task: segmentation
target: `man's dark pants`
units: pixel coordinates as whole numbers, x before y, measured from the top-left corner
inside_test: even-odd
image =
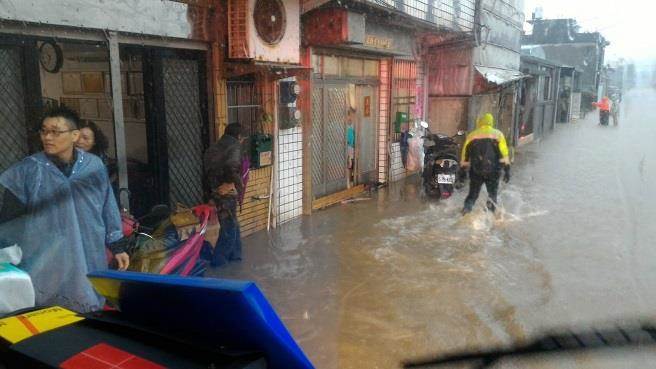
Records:
[[[609,115],[610,115],[609,111],[601,110],[600,111],[600,124],[603,125],[608,125],[609,123]]]
[[[500,176],[500,170],[488,176],[482,176],[470,170],[469,177],[470,175],[470,182],[469,193],[465,201],[464,211],[468,212],[472,210],[475,203],[478,197],[483,184],[485,184],[488,194],[487,208],[492,211],[495,211],[496,207]]]
[[[240,228],[237,216],[237,198],[234,196],[222,196],[215,200],[217,207],[217,214],[219,219],[220,229],[219,237],[215,248],[212,262],[212,266],[219,266],[232,261],[241,261],[242,246]]]

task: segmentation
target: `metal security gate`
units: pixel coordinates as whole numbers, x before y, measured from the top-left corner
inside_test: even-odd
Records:
[[[263,127],[261,121],[262,114],[261,97],[259,93],[254,79],[235,80],[231,80],[227,81],[227,100],[228,124],[235,123],[239,123],[242,127],[243,136],[251,136],[262,131]],[[244,149],[250,151],[250,141],[248,138],[245,143]]]
[[[263,128],[258,126],[262,114],[261,105],[261,98],[254,80],[250,79],[248,80],[231,80],[227,81],[227,95],[228,124],[235,123],[239,123],[242,127],[244,134],[251,135],[259,132]]]
[[[180,204],[191,206],[201,203],[203,199],[203,153],[207,146],[208,136],[206,79],[203,53],[161,49],[152,49],[147,52],[146,64],[151,62],[151,69],[144,72],[145,91],[146,97],[150,164],[156,168],[157,176],[157,188],[161,202],[173,205]]]
[[[22,80],[23,72],[21,64],[21,51],[20,47],[4,46],[0,45],[0,97],[0,143],[0,173],[4,172],[7,168],[25,157],[29,153],[27,130],[27,122],[25,106],[25,95],[23,79]]]
[[[164,58],[163,63],[163,76],[167,139],[170,204],[181,203],[191,206],[202,202],[203,192],[202,178],[203,178],[202,160],[205,147],[204,140],[203,112],[201,108],[199,67],[199,61],[171,58]]]
[[[0,35],[0,174],[8,168],[28,155],[40,149],[40,143],[37,138],[36,127],[41,124],[42,106],[38,51],[35,40],[18,37],[4,37]],[[0,207],[2,204],[2,189],[0,189]]]
[[[313,125],[310,144],[311,146],[311,155],[312,161],[311,165],[312,177],[312,185],[313,197],[318,197],[325,192],[324,184],[323,159],[323,88],[315,87],[312,92],[312,119]]]
[[[413,60],[398,59],[394,59],[392,66],[392,95],[391,114],[392,122],[396,121],[396,116],[397,112],[403,112],[407,113],[409,118],[415,118],[415,106],[417,101],[417,62]],[[399,142],[401,138],[401,134],[392,129],[390,133],[394,142]],[[390,128],[394,127],[392,124]]]
[[[312,116],[313,120],[312,137],[312,179],[313,197],[317,198],[343,190],[347,188],[347,170],[346,121],[348,94],[348,87],[344,85],[316,85],[312,92]]]

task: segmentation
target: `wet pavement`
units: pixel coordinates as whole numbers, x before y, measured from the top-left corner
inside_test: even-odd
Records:
[[[453,198],[440,203],[429,203],[422,198],[415,180],[395,184],[374,194],[371,200],[337,206],[287,224],[268,235],[265,231],[245,239],[244,263],[211,271],[210,276],[256,280],[317,368],[398,368],[402,359],[520,341],[555,327],[574,328],[656,317],[656,129],[656,120],[646,110],[656,104],[656,91],[640,90],[626,94],[620,127],[599,127],[593,114],[575,124],[559,125],[542,140],[519,150],[510,184],[500,186],[500,214],[495,217],[483,211],[485,194],[483,190],[474,213],[465,219],[459,215],[465,196],[464,190]],[[655,350],[630,354],[626,351],[561,357],[553,360],[502,363],[498,368],[654,368]]]

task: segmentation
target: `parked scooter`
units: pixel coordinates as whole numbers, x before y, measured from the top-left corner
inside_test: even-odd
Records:
[[[438,133],[434,134],[428,130],[428,124],[425,122],[421,122],[421,126],[426,129],[427,134],[423,137],[424,141],[424,166],[422,175],[423,181],[423,187],[427,196],[439,199],[448,199],[453,193],[455,188],[459,188],[457,174],[460,168],[459,159],[459,145],[454,139],[464,135],[465,131],[458,131],[456,135],[450,136]]]

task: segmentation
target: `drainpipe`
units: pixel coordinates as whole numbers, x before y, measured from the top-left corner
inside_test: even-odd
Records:
[[[482,27],[481,20],[482,4],[482,0],[476,0],[475,7],[474,23],[473,32],[476,44],[477,47],[481,45],[482,41],[481,36],[481,31]]]
[[[122,85],[120,66],[120,56],[119,51],[118,36],[116,32],[108,32],[107,37],[109,46],[110,66],[110,73],[112,92],[112,100],[114,120],[115,141],[118,170],[119,184],[119,189],[128,189],[128,180],[125,127],[123,109]],[[129,194],[123,191],[119,191],[119,197],[120,206],[129,212],[130,208],[129,199]]]
[[[425,16],[425,20],[428,22],[433,23],[437,23],[433,21],[433,17],[434,1],[436,0],[428,0],[427,3],[427,10]]]
[[[524,78],[518,81],[516,88],[514,105],[515,105],[513,117],[514,121],[514,130],[513,134],[514,138],[515,146],[519,143],[520,125],[520,121],[519,119],[521,107],[522,94],[524,83]]]
[[[552,95],[554,103],[554,110],[553,108],[554,113],[553,115],[552,130],[554,129],[556,124],[558,120],[558,114],[560,90],[560,85],[562,68],[558,67],[557,70],[554,89],[553,90]],[[553,92],[555,92],[555,96],[554,97]]]
[[[279,220],[279,196],[279,163],[281,157],[279,147],[279,132],[278,87],[278,80],[268,78],[266,83],[272,85],[273,113],[273,140],[274,160],[271,177],[270,196],[272,196],[270,203],[269,216],[270,218],[268,228],[272,227],[275,229]]]

